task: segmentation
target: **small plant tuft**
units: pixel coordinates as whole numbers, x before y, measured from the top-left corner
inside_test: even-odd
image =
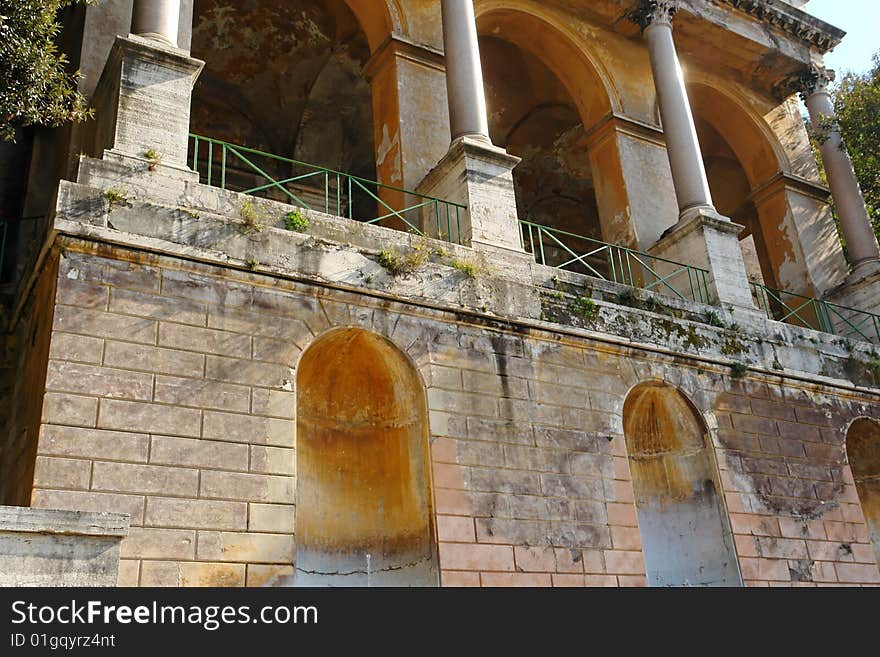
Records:
[[[301,210],[297,209],[288,213],[284,219],[284,224],[286,229],[294,232],[307,233],[310,228],[310,221],[307,217],[303,215]]]
[[[597,316],[599,312],[599,308],[592,298],[578,296],[570,305],[569,308],[572,314],[588,322],[592,322]]]
[[[732,356],[741,354],[748,351],[748,347],[744,341],[740,338],[738,333],[733,333],[725,336],[725,338],[721,346],[721,353],[726,356]]]
[[[253,271],[257,269],[259,263],[255,260],[254,259],[250,259],[245,262],[246,268],[252,271]]]
[[[706,318],[706,322],[710,325],[719,328],[724,328],[725,324],[724,323],[719,316],[715,311],[708,311]]]
[[[152,148],[151,148],[144,152],[144,156],[147,160],[149,164],[149,171],[156,171],[162,160],[162,154]]]
[[[104,193],[104,198],[108,203],[110,212],[116,207],[127,207],[130,205],[129,198],[125,189],[121,187],[116,187],[108,189]]]
[[[623,291],[617,295],[617,300],[618,304],[632,307],[634,304],[635,298],[634,294],[632,290],[627,289]]]
[[[748,366],[742,363],[734,363],[731,367],[731,377],[735,379],[739,379],[743,378],[747,375],[749,370]]]
[[[401,256],[389,250],[382,250],[379,255],[379,264],[394,276],[402,275],[404,272],[404,267]]]
[[[455,258],[451,262],[451,266],[455,269],[464,273],[471,278],[475,278],[478,272],[478,266],[473,262]]]
[[[262,220],[262,216],[254,202],[249,199],[243,202],[240,209],[240,216],[246,226],[251,229],[257,232],[262,232],[266,227]]]
[[[427,243],[427,237],[422,242],[414,246],[407,254],[403,255],[386,249],[379,254],[379,264],[394,276],[401,276],[410,275],[428,263],[431,255],[431,250]]]

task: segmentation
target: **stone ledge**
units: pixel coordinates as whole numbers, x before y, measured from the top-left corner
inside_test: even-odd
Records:
[[[126,537],[129,531],[129,514],[99,513],[59,510],[51,510],[26,507],[14,507],[0,506],[0,533],[21,533],[103,537]]]
[[[278,228],[291,206],[277,202],[257,200],[267,215],[263,231],[249,231],[240,216],[240,205],[250,197],[201,185],[191,185],[180,206],[157,204],[135,199],[109,213],[101,189],[65,182],[61,187],[48,250],[62,234],[60,248],[92,251],[85,243],[113,244],[151,256],[131,256],[151,260],[164,256],[220,266],[233,278],[268,277],[321,286],[471,316],[478,322],[518,323],[561,333],[573,332],[609,342],[636,345],[721,364],[739,363],[771,374],[876,388],[875,382],[846,374],[847,364],[869,363],[876,346],[775,322],[756,312],[743,314],[630,288],[587,276],[540,266],[519,253],[515,258],[503,251],[488,253],[311,211],[302,211],[312,221],[308,235]],[[405,258],[419,250],[429,253],[410,274],[392,275],[381,263],[380,250]],[[596,321],[585,324],[569,311],[569,306],[594,298]],[[544,315],[560,317],[563,322],[543,322]],[[192,208],[212,208],[214,212],[193,212]]]

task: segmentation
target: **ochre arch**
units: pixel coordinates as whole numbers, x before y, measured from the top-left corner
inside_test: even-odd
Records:
[[[366,36],[371,52],[375,53],[379,48],[392,33],[406,33],[405,17],[399,0],[345,0],[346,4],[355,16]]]
[[[577,107],[583,123],[588,128],[598,123],[611,113],[620,111],[621,103],[608,74],[599,62],[582,45],[579,38],[566,27],[539,13],[539,8],[529,3],[492,0],[475,3],[478,31],[482,35],[495,37],[509,42],[540,59],[563,84]]]
[[[297,548],[296,583],[302,585],[437,585],[438,573],[429,465],[427,405],[423,381],[408,357],[385,337],[359,328],[336,329],[318,338],[303,354],[297,367]]]
[[[734,586],[741,583],[730,530],[725,516],[715,464],[711,457],[708,430],[700,413],[689,399],[672,385],[653,381],[638,385],[627,395],[623,412],[624,431],[633,484],[644,558],[649,586]]]
[[[791,171],[791,164],[781,144],[764,118],[736,97],[735,93],[717,81],[699,76],[688,81],[688,93],[701,140],[710,186],[718,210],[746,228],[741,237],[749,278],[773,287],[803,294],[813,294],[814,290],[801,265],[806,260],[784,186],[770,184]],[[713,159],[713,143],[727,153]]]
[[[694,115],[709,123],[724,139],[731,148],[745,171],[753,190],[769,181],[779,173],[790,173],[791,167],[781,145],[764,119],[741,103],[736,96],[721,89],[716,81],[698,80],[688,81],[688,94]]]

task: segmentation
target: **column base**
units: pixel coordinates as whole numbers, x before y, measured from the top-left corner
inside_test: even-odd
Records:
[[[524,253],[518,221],[512,171],[521,160],[487,141],[470,137],[463,137],[454,141],[445,157],[427,175],[417,189],[419,193],[465,205],[468,209],[461,213],[459,225],[451,229],[459,235],[446,235],[449,239],[474,248],[501,249]],[[423,218],[423,228],[427,234],[437,237],[446,230],[447,224],[441,220],[440,226],[430,211]]]
[[[204,65],[202,61],[192,58],[184,51],[153,39],[131,35],[117,37],[93,98],[96,114],[89,152],[99,158],[105,150],[147,160],[151,156],[156,164],[186,167],[189,139],[191,95],[193,86]]]
[[[859,264],[853,270],[842,285],[828,293],[825,297],[826,301],[880,315],[880,261],[870,260]]]
[[[113,189],[129,198],[149,198],[155,202],[176,205],[180,204],[183,199],[191,197],[197,188],[200,178],[198,173],[184,166],[165,164],[154,166],[146,159],[107,149],[100,159],[84,156],[80,157],[75,180],[82,185],[106,191]]]
[[[684,211],[678,223],[666,232],[649,251],[653,255],[710,271],[708,281],[710,301],[719,305],[759,314],[754,303],[738,237],[744,227],[732,222],[709,207],[698,206]]]

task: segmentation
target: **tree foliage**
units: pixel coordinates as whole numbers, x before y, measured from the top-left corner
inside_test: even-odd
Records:
[[[62,10],[75,3],[89,0],[0,0],[0,139],[8,141],[14,140],[16,128],[33,125],[58,126],[71,121],[81,121],[89,116],[87,100],[76,90],[77,74],[67,71],[68,61],[55,42],[60,30],[59,15]]]
[[[875,231],[880,237],[880,51],[875,55],[872,69],[864,74],[848,73],[842,78],[834,93],[835,105],[844,142],[851,156]]]

